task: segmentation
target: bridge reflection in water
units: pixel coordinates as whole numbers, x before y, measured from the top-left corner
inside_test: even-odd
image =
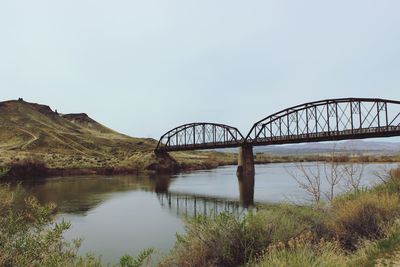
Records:
[[[200,215],[208,216],[209,215],[215,215],[222,212],[227,212],[236,214],[240,214],[247,209],[246,207],[241,205],[239,201],[214,198],[204,196],[188,195],[176,193],[165,193],[163,194],[157,194],[158,198],[162,207],[167,208],[175,213],[179,216],[184,215],[190,217]]]
[[[239,199],[227,199],[201,195],[188,194],[177,192],[170,192],[169,190],[170,178],[161,176],[153,177],[154,189],[157,195],[160,205],[179,216],[186,216],[191,217],[199,215],[212,216],[224,212],[232,213],[238,215],[253,209],[254,207],[254,174],[250,177],[243,177],[243,175],[238,175],[238,181]]]

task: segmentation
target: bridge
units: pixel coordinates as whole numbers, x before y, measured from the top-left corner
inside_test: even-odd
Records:
[[[223,124],[200,122],[185,124],[170,130],[161,137],[155,150],[156,154],[174,151],[182,151],[239,147],[238,174],[254,174],[253,146],[259,146],[328,141],[334,141],[382,137],[400,136],[400,101],[375,98],[340,98],[338,99],[328,99],[306,103],[288,108],[275,113],[256,122],[245,137],[236,127]]]

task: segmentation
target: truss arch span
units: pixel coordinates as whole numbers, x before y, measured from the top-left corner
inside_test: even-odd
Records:
[[[376,98],[341,98],[339,99],[330,99],[306,103],[288,108],[273,114],[255,123],[246,137],[244,142],[256,145],[264,145],[293,143],[327,141],[335,140],[358,139],[376,137],[381,137],[396,136],[400,135],[400,101],[389,100]]]
[[[223,124],[202,122],[197,122],[193,123],[190,123],[179,126],[165,133],[160,139],[157,146],[156,151],[179,151],[201,149],[212,149],[219,148],[236,147],[243,142],[244,138],[240,131],[235,127]]]

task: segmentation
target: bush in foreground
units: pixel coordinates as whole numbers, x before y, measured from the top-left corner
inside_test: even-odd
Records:
[[[11,191],[8,186],[0,185],[0,266],[103,266],[99,258],[92,255],[80,256],[77,253],[82,240],[76,240],[72,242],[68,242],[63,238],[63,234],[70,226],[69,222],[62,221],[57,224],[54,220],[56,208],[54,204],[40,205],[36,199],[31,196],[23,200],[20,189]],[[144,250],[136,259],[128,255],[124,256],[121,260],[119,266],[128,267],[137,267],[141,266],[152,252],[152,250]]]
[[[381,238],[384,234],[383,230],[385,225],[391,223],[399,214],[399,200],[397,196],[393,194],[384,193],[380,194],[374,193],[362,194],[358,198],[351,200],[343,200],[341,199],[332,203],[331,213],[328,220],[328,225],[345,249],[355,250],[360,239],[369,239],[374,239]]]
[[[4,186],[0,186],[0,266],[42,266],[73,265],[84,261],[92,266],[98,265],[97,259],[89,258],[82,258],[75,255],[79,246],[79,241],[71,243],[66,242],[62,236],[63,232],[69,228],[70,224],[66,222],[54,223],[53,218],[55,206],[51,204],[41,206],[34,197],[23,200],[23,205],[19,205],[18,193],[14,193]]]
[[[287,242],[292,237],[311,230],[319,231],[322,216],[320,211],[316,211],[308,207],[295,207],[288,205],[281,205],[270,210],[262,211],[255,215],[250,213],[242,218],[229,214],[223,213],[218,215],[212,219],[201,216],[195,218],[188,221],[186,225],[186,234],[183,236],[178,236],[178,241],[171,255],[166,258],[162,261],[161,266],[239,266],[244,264],[260,253],[267,247],[277,242]]]
[[[378,240],[371,240],[365,239],[361,241],[357,250],[352,254],[343,250],[338,241],[326,241],[322,239],[318,242],[310,241],[309,239],[293,238],[290,247],[282,246],[271,246],[259,257],[250,262],[247,266],[260,267],[284,267],[288,266],[297,267],[309,266],[322,267],[340,267],[345,266],[354,267],[365,266],[363,267],[384,266],[397,266],[398,262],[390,257],[394,248],[398,248],[400,241],[400,220],[396,220],[392,225],[386,227],[384,236]]]

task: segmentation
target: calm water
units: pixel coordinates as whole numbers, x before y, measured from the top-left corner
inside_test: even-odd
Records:
[[[241,183],[240,190],[235,166],[228,166],[206,171],[200,171],[172,176],[150,176],[146,175],[130,176],[102,176],[55,178],[37,182],[26,182],[22,185],[28,192],[34,195],[42,202],[55,202],[59,208],[59,217],[71,222],[73,227],[65,234],[67,239],[82,237],[84,241],[80,253],[92,252],[101,256],[105,262],[115,263],[121,255],[127,253],[135,255],[144,248],[153,247],[157,249],[156,259],[171,249],[175,241],[175,233],[183,233],[183,215],[191,216],[195,214],[209,214],[225,210],[237,213],[243,212],[253,199],[253,193],[255,203],[267,203],[285,201],[304,201],[308,198],[304,191],[300,189],[289,173],[300,175],[298,168],[293,164],[256,165],[256,170],[254,190],[251,186]],[[374,175],[374,171],[381,171],[395,166],[387,164],[367,164],[364,169],[362,184],[368,186],[378,182],[378,178]],[[315,172],[319,167],[322,174],[324,168],[316,163],[306,163],[306,167]],[[326,181],[322,178],[322,188],[328,187]],[[337,191],[343,190],[343,184]]]

